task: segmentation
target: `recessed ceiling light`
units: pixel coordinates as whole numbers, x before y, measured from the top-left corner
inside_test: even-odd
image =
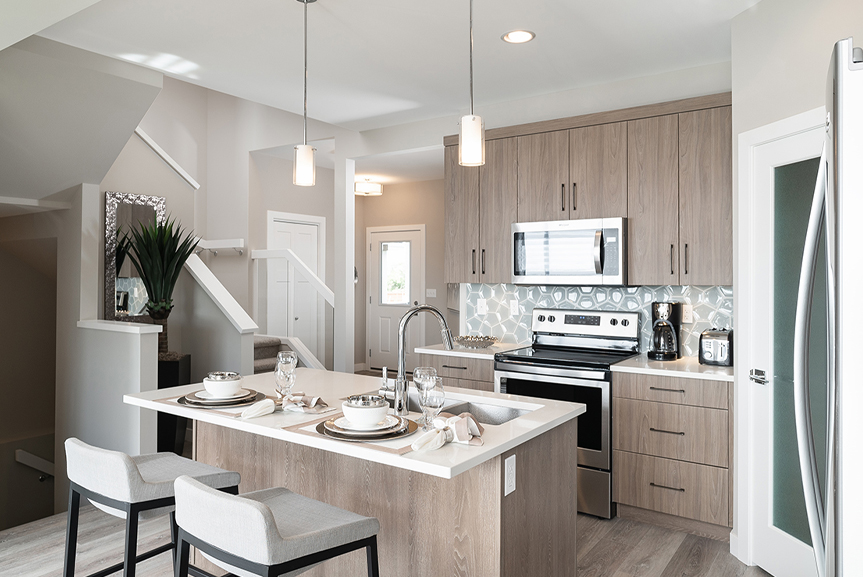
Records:
[[[501,38],[506,42],[515,44],[519,44],[528,42],[535,38],[535,34],[533,32],[525,30],[514,30],[504,34]]]

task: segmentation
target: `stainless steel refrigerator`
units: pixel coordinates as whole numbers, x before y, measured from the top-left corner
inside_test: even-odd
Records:
[[[807,514],[819,577],[847,577],[863,575],[863,145],[863,50],[853,47],[853,40],[849,38],[835,43],[827,81],[827,130],[808,225],[798,292],[794,345],[794,395],[798,450]],[[809,379],[822,377],[815,367],[822,367],[826,382],[827,408],[826,431],[813,431]],[[810,339],[813,332],[813,311],[826,306],[825,327],[817,327],[818,338],[826,338],[826,347],[811,347]],[[826,358],[813,358],[812,351],[826,351]],[[826,447],[816,447],[816,438],[826,438]],[[824,294],[826,302],[815,302],[815,294]],[[816,268],[820,253],[825,262]],[[826,462],[817,462],[816,453]],[[816,270],[825,270],[823,275],[816,274]]]

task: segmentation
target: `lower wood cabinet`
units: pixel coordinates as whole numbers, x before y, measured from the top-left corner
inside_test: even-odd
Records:
[[[444,380],[444,386],[466,388],[489,391],[494,391],[494,376],[493,359],[478,359],[455,355],[450,356],[421,354],[420,359],[421,366],[433,367]]]

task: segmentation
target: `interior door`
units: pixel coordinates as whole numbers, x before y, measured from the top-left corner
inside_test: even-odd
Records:
[[[418,227],[406,227],[401,230],[370,230],[367,234],[370,253],[367,262],[368,295],[367,340],[369,347],[369,368],[379,369],[385,366],[394,371],[398,364],[398,328],[400,320],[410,307],[423,301],[424,285],[424,230]],[[406,341],[406,370],[410,372],[418,365],[419,357],[413,349],[422,343],[421,337],[425,321],[422,315],[409,323]]]
[[[759,369],[765,371],[766,383],[746,382],[752,404],[750,422],[752,457],[753,561],[776,577],[808,577],[816,574],[815,561],[807,520],[796,440],[793,381],[793,346],[798,288],[806,231],[824,135],[823,128],[816,128],[758,146],[754,149],[752,209],[749,246],[742,249],[749,252],[749,280],[740,297],[751,299],[750,314],[746,319],[751,343],[740,343],[751,351],[751,363],[737,370]],[[819,358],[826,359],[826,286],[822,241],[815,273],[816,285],[812,316],[812,334],[810,344],[810,371],[811,403],[816,443],[816,459],[823,480],[826,442],[826,361],[816,362]]]
[[[319,351],[319,305],[316,291],[308,281],[283,259],[268,259],[267,333],[276,336],[298,336],[316,357],[324,351]],[[318,275],[318,226],[314,224],[275,219],[269,232],[268,249],[291,249],[314,273]]]

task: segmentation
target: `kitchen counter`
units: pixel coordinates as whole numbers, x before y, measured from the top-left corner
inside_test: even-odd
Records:
[[[414,348],[414,352],[420,354],[425,354],[447,356],[471,358],[483,360],[493,360],[494,354],[529,346],[529,344],[505,343],[496,343],[490,347],[482,349],[475,349],[464,347],[454,344],[453,350],[446,350],[443,344],[432,345]]]
[[[577,417],[585,411],[585,405],[446,387],[447,398],[526,409],[530,412],[501,425],[484,425],[483,446],[449,444],[434,452],[410,452],[409,444],[420,432],[401,440],[373,443],[351,443],[325,437],[312,431],[315,423],[340,412],[325,415],[282,412],[248,420],[220,412],[185,407],[174,402],[177,397],[202,388],[202,383],[124,396],[125,403],[194,419],[194,453],[196,460],[241,473],[241,493],[282,485],[296,492],[363,515],[376,517],[381,525],[378,540],[381,575],[459,575],[483,577],[520,577],[527,574],[570,576],[576,569]],[[378,390],[379,378],[299,368],[295,390],[322,397],[330,406],[338,406],[347,395]],[[365,555],[360,551],[334,558],[308,572],[309,576],[365,574]],[[244,377],[244,387],[272,394],[272,373]],[[217,571],[198,555],[192,563],[206,570]]]
[[[683,357],[675,361],[657,361],[649,359],[645,353],[625,360],[611,366],[612,372],[647,374],[659,376],[675,377],[734,382],[734,367],[725,367],[699,364],[697,357]]]

